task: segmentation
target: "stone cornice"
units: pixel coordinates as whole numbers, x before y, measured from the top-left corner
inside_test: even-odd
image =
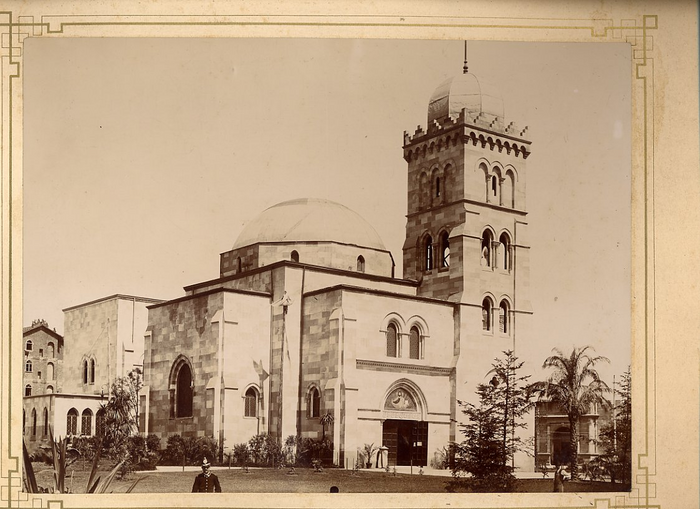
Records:
[[[356,364],[357,369],[406,373],[431,376],[449,376],[452,372],[453,368],[431,366],[412,364],[392,362],[357,359]]]

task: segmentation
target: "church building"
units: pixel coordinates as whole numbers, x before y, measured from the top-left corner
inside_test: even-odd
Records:
[[[526,130],[506,121],[500,92],[465,69],[462,73],[438,85],[428,103],[427,125],[404,137],[403,150],[408,188],[402,277],[396,276],[394,258],[371,225],[358,214],[340,204],[320,199],[296,199],[270,207],[246,226],[229,251],[220,254],[220,277],[186,287],[182,298],[150,304],[144,344],[144,386],[141,393],[140,430],[158,435],[164,443],[173,434],[214,437],[228,450],[263,431],[283,441],[290,435],[318,438],[325,432],[332,440],[336,465],[354,464],[359,449],[367,442],[388,447],[389,465],[428,465],[435,453],[460,437],[458,423],[465,420],[456,401],[473,399],[477,384],[483,383],[494,358],[513,348],[521,360],[541,365],[544,349],[534,347],[532,338],[526,196],[526,161],[532,148]],[[333,423],[324,430],[319,417],[331,414]],[[535,462],[521,457],[519,467],[532,470]]]

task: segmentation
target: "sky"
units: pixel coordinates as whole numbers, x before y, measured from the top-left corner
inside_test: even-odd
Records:
[[[163,299],[180,298],[184,286],[218,277],[220,253],[230,250],[243,227],[265,209],[279,202],[301,197],[317,197],[339,202],[358,212],[374,226],[397,263],[396,274],[400,275],[406,208],[406,164],[402,157],[403,132],[426,124],[428,99],[441,81],[463,70],[463,41],[315,39],[128,39],[28,38],[24,47],[23,285],[24,326],[41,317],[62,334],[64,308],[117,293]],[[613,361],[600,372],[609,377],[626,369],[630,355],[630,170],[631,66],[629,45],[617,43],[530,43],[469,41],[469,71],[496,86],[503,96],[506,121],[528,126],[533,152],[527,160],[527,205],[531,251],[531,284],[534,333],[564,350],[588,344]]]

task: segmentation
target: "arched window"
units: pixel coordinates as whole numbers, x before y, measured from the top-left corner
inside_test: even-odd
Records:
[[[95,427],[95,436],[103,436],[105,429],[105,408],[101,408],[97,411],[96,416],[95,422],[96,426]]]
[[[82,364],[83,374],[83,383],[86,384],[88,383],[88,363],[87,359],[84,359]]]
[[[496,175],[492,175],[491,178],[491,197],[494,198],[496,204],[497,203],[499,202],[496,199],[498,198],[498,178]]]
[[[392,323],[387,325],[386,338],[386,351],[388,357],[394,357],[394,358],[399,356],[399,337],[396,325]]]
[[[31,420],[32,418],[31,425],[31,434],[32,438],[36,437],[37,431],[37,414],[36,409],[32,409]]]
[[[433,270],[433,248],[432,237],[428,235],[425,240],[424,245],[424,267],[426,272]]]
[[[47,356],[51,358],[53,358],[55,354],[54,348],[54,344],[51,342],[49,342],[47,348]]]
[[[54,380],[55,375],[55,371],[54,364],[52,363],[48,363],[47,366],[47,380],[49,381]]]
[[[294,262],[299,262],[299,253],[295,250],[294,249],[291,253],[291,260]]]
[[[30,373],[33,371],[33,367],[32,362],[31,360],[27,360],[25,364],[25,372]]]
[[[48,394],[52,394],[54,391],[54,389],[52,385],[48,385],[46,388],[46,393]]]
[[[249,387],[245,394],[245,404],[244,417],[257,417],[258,411],[258,391],[253,387]]]
[[[492,304],[491,300],[487,296],[482,302],[482,329],[485,331],[491,331],[491,322],[492,308]]]
[[[440,250],[441,254],[440,259],[440,266],[443,268],[449,268],[450,257],[449,234],[445,230],[440,236],[439,243],[440,241]]]
[[[365,260],[364,258],[361,254],[357,259],[357,271],[360,272],[364,273],[365,271]]]
[[[94,359],[90,359],[90,365],[89,363],[90,370],[90,374],[89,372],[90,379],[89,383],[94,385],[95,381],[95,361]]]
[[[510,256],[511,258],[511,246],[510,239],[507,233],[502,233],[499,239],[500,243],[500,254],[499,259],[501,266],[504,270],[510,271],[511,269]]]
[[[237,273],[240,273],[242,270],[242,262],[241,257],[238,257],[237,260]]]
[[[182,361],[177,369],[175,388],[175,417],[191,417],[193,406],[192,373],[190,368],[187,362]]]
[[[67,414],[67,420],[66,431],[67,435],[78,435],[78,416],[79,416],[78,412],[75,408],[71,408]]]
[[[435,182],[435,197],[439,198],[441,195],[441,181],[440,177],[436,177]]]
[[[46,407],[45,407],[43,411],[43,423],[42,436],[45,436],[44,437],[48,435],[49,426],[48,415],[48,411]]]
[[[91,436],[92,418],[92,412],[90,409],[86,409],[82,412],[81,427],[81,435],[87,436]]]
[[[515,208],[514,177],[513,172],[509,170],[506,173],[505,180],[503,181],[502,194],[502,205],[511,208]]]
[[[28,351],[32,351],[33,349],[33,344],[31,340],[27,340],[25,344],[25,350]]]
[[[25,396],[31,396],[32,394],[32,387],[30,384],[26,384],[28,385],[25,385]]]
[[[312,387],[308,394],[308,418],[316,418],[320,417],[321,410],[320,409],[320,393],[316,387]]]
[[[492,244],[493,238],[490,230],[486,229],[482,234],[481,247],[481,266],[492,267]]]
[[[422,351],[422,339],[418,327],[412,327],[410,331],[409,344],[409,357],[412,359],[419,359],[423,358]]]
[[[499,332],[506,334],[510,334],[509,313],[509,306],[507,300],[502,300],[499,307]]]

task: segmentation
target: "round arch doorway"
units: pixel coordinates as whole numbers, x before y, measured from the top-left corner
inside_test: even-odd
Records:
[[[555,465],[567,465],[571,463],[571,457],[570,430],[569,426],[564,426],[557,428],[552,437],[552,463]]]
[[[422,419],[421,403],[412,390],[404,386],[399,386],[391,391],[386,397],[384,407],[384,418],[382,432],[382,444],[388,448],[387,466],[427,466],[428,436],[428,422]]]

